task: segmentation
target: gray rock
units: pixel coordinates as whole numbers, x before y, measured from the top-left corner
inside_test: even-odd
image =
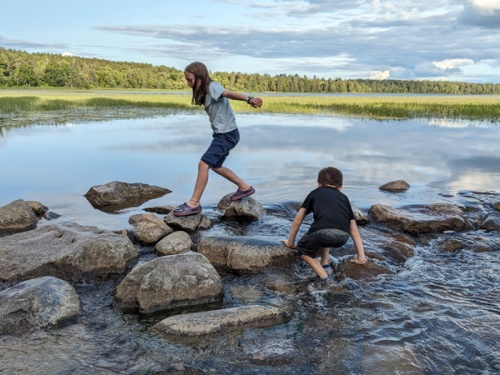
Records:
[[[48,276],[22,282],[14,286],[0,292],[0,334],[18,334],[23,332],[32,328],[41,328],[59,325],[69,321],[80,313],[80,303],[78,295],[72,286],[68,282],[52,277]]]
[[[93,207],[108,212],[115,212],[125,208],[139,206],[147,201],[151,199],[158,198],[172,191],[161,187],[140,183],[129,183],[114,181],[103,185],[98,185],[91,187],[85,195],[84,195]]]
[[[164,217],[164,221],[170,226],[174,228],[189,232],[195,232],[199,230],[205,230],[210,228],[214,225],[211,220],[205,216],[201,214],[187,216],[181,217],[177,217],[171,212]]]
[[[133,225],[135,229],[135,236],[138,241],[143,244],[149,245],[158,243],[164,237],[173,232],[173,229],[168,226],[163,220],[154,215],[155,214],[150,213],[150,214],[139,215],[134,215],[129,219],[129,223]]]
[[[489,214],[481,224],[481,228],[486,230],[489,231],[500,231],[500,215],[496,214]]]
[[[255,272],[267,267],[289,265],[294,261],[293,253],[287,247],[276,241],[243,236],[237,237],[224,237],[208,236],[201,239],[198,246],[198,252],[206,256],[211,263],[216,266],[222,266],[234,271]]]
[[[2,245],[0,249],[0,281],[13,280],[23,280],[43,276],[52,276],[67,280],[77,280],[89,277],[101,277],[124,272],[129,265],[138,258],[138,252],[126,235],[120,235],[93,227],[85,227],[69,221],[58,225],[48,225],[38,229],[9,236],[2,238]]]
[[[351,207],[353,211],[355,220],[358,225],[365,225],[370,223],[370,219],[355,205],[351,203]]]
[[[34,211],[26,201],[19,199],[4,206],[0,207],[0,237],[29,230],[36,228],[38,221],[38,219]]]
[[[178,231],[168,235],[156,244],[155,248],[159,255],[173,255],[178,254],[191,249],[192,243],[191,238],[188,233],[182,231]]]
[[[217,208],[224,210],[224,212],[222,217],[223,219],[240,221],[254,221],[259,219],[266,214],[266,212],[262,205],[251,197],[246,197],[240,200],[236,201],[231,201],[230,196],[234,193],[231,193],[224,196],[219,202]]]
[[[460,231],[467,230],[471,228],[469,224],[463,216],[463,212],[456,206],[449,204],[438,204],[408,207],[404,209],[396,209],[386,205],[380,204],[376,204],[371,207],[369,212],[377,222],[397,231],[403,231],[413,235],[425,233],[438,233],[451,230],[456,231]]]
[[[27,201],[27,203],[33,211],[37,216],[42,216],[46,214],[49,210],[48,207],[47,207],[41,203],[36,201]]]
[[[115,306],[125,311],[136,310],[140,313],[145,314],[182,307],[199,305],[221,301],[223,295],[221,278],[214,268],[203,255],[189,251],[181,254],[157,258],[134,268],[117,287],[114,297]]]
[[[183,341],[187,341],[196,340],[202,337],[219,333],[237,330],[260,327],[267,327],[286,323],[290,318],[288,313],[277,308],[258,305],[249,305],[224,309],[178,315],[167,318],[154,325],[153,329],[164,334],[171,339]]]
[[[395,181],[389,182],[382,185],[378,188],[381,190],[392,192],[402,192],[407,191],[410,187],[410,186],[406,181],[402,180],[397,180]]]
[[[496,201],[492,203],[493,208],[498,211],[500,211],[500,201]]]

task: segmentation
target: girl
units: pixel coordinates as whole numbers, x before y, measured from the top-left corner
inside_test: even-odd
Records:
[[[223,86],[211,79],[205,65],[200,62],[193,62],[185,68],[184,73],[187,85],[192,88],[192,104],[203,106],[208,115],[213,133],[213,139],[209,147],[202,157],[198,165],[198,173],[193,194],[189,201],[184,203],[173,211],[175,216],[185,216],[199,214],[202,210],[200,200],[208,181],[209,171],[211,169],[218,174],[237,185],[238,189],[230,198],[234,202],[255,193],[255,189],[237,176],[231,169],[222,166],[229,153],[237,144],[240,138],[233,110],[228,99],[245,101],[254,108],[260,108],[263,102],[260,98],[244,95],[240,93],[225,90]]]

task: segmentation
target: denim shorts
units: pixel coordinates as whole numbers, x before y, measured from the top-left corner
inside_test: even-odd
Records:
[[[220,168],[229,154],[230,150],[231,150],[236,146],[240,138],[239,131],[240,130],[236,129],[232,131],[227,133],[213,133],[213,139],[209,147],[200,159],[207,164],[211,168]]]
[[[300,254],[309,256],[310,257],[317,257],[322,249],[332,247],[334,248],[343,246],[346,243],[350,236],[349,234],[343,231],[335,229],[322,229],[310,234],[305,235],[297,242],[297,250]]]

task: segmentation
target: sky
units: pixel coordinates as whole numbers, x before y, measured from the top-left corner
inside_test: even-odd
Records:
[[[500,83],[500,0],[252,0],[246,1],[230,0],[1,0],[0,47],[24,51],[74,55],[81,57],[162,65],[182,70],[192,61],[203,61],[210,71],[295,75],[320,78],[369,79],[441,80],[486,83]]]

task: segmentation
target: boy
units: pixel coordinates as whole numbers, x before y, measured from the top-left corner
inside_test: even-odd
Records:
[[[340,191],[343,183],[343,175],[341,171],[332,167],[327,167],[320,170],[318,174],[318,187],[309,193],[293,221],[290,230],[288,240],[281,240],[288,248],[296,248],[305,262],[315,271],[322,280],[327,280],[332,272],[329,262],[329,247],[342,247],[351,235],[357,252],[357,259],[350,260],[359,264],[365,264],[366,260],[363,245],[348,197]],[[304,219],[309,212],[313,212],[314,221],[307,234],[302,237],[295,246],[295,239],[298,231]],[[317,260],[317,255],[321,255],[321,263]]]

